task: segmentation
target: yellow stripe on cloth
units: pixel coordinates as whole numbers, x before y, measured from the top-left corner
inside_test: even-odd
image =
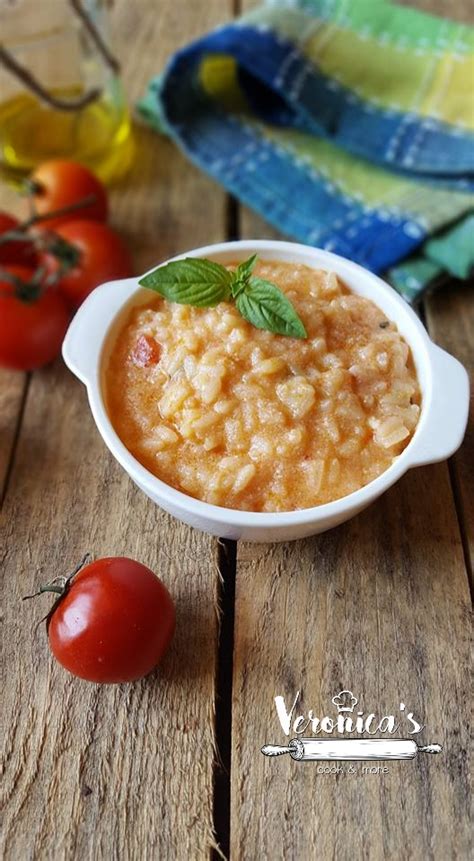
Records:
[[[233,57],[223,54],[211,54],[204,58],[200,66],[199,73],[200,82],[206,93],[217,101],[229,112],[248,112],[249,108],[238,82],[237,71],[237,63]]]
[[[460,215],[474,206],[474,195],[436,187],[429,184],[423,185],[415,184],[402,176],[385,170],[346,152],[323,139],[319,139],[298,131],[274,127],[260,123],[255,125],[263,136],[275,144],[282,146],[309,169],[313,169],[336,185],[339,190],[370,207],[396,209],[416,219],[420,219],[432,228],[442,225],[453,209]]]
[[[472,95],[474,84],[474,56],[470,54],[457,54],[454,50],[441,56],[428,48],[419,51],[407,50],[372,39],[328,23],[320,27],[316,33],[301,41],[300,50],[320,71],[374,104],[403,112],[414,112],[424,117],[431,116],[441,121],[461,125],[470,129],[474,128],[474,113]]]

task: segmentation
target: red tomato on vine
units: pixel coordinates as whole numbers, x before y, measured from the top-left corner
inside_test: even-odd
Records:
[[[52,159],[41,164],[33,173],[28,182],[28,186],[31,191],[31,199],[35,211],[41,216],[67,208],[71,207],[87,199],[87,204],[81,207],[80,218],[103,222],[107,220],[108,206],[106,191],[99,179],[88,169],[79,163],[63,159]],[[78,215],[71,212],[48,220],[48,226],[55,229],[58,225],[74,218]]]
[[[30,370],[41,367],[55,359],[59,353],[69,323],[70,315],[66,301],[60,292],[54,288],[43,288],[42,282],[36,282],[34,269],[18,265],[11,265],[0,270],[0,366],[16,370]]]
[[[132,273],[131,259],[128,251],[119,235],[106,225],[82,219],[68,222],[55,228],[54,234],[70,246],[72,253],[76,252],[76,262],[63,274],[59,276],[58,287],[72,305],[77,308],[95,287],[107,281],[129,277]],[[61,263],[55,255],[46,253],[41,261],[50,274],[58,273]]]

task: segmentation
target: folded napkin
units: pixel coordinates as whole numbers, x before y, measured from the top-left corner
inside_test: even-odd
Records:
[[[167,132],[190,159],[284,233],[302,242],[334,251],[384,275],[410,302],[418,299],[424,288],[445,271],[465,279],[474,265],[474,218],[467,215],[474,205],[474,115],[472,98],[474,29],[380,0],[275,0],[186,47],[172,58],[163,75],[153,80],[139,106],[140,113],[156,128]]]

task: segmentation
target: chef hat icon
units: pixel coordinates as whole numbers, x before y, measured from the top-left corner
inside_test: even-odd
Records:
[[[333,704],[338,708],[338,712],[352,712],[358,701],[351,691],[347,690],[342,690],[339,694],[335,695],[332,699]]]

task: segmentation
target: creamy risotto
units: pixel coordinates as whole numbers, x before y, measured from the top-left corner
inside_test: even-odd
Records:
[[[148,470],[173,487],[214,505],[253,511],[286,511],[319,505],[344,496],[367,484],[390,466],[412,438],[420,413],[420,394],[410,350],[396,328],[372,301],[351,293],[334,273],[286,263],[258,262],[254,274],[276,283],[289,297],[306,328],[309,337],[301,341],[254,328],[241,317],[234,305],[223,303],[208,310],[170,303],[150,292],[148,305],[131,311],[113,345],[105,376],[106,397],[112,424],[129,450]]]

